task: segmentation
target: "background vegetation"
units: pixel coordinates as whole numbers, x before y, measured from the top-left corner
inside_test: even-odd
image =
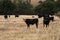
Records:
[[[24,2],[20,1],[16,4],[12,2],[9,0],[2,0],[4,1],[0,1],[0,15],[35,15],[39,14],[40,15],[44,15],[48,14],[49,15],[53,15],[59,11],[60,11],[60,0],[55,1],[53,0],[47,0],[43,2],[41,1],[39,1],[39,4],[35,7],[34,8],[32,4],[29,3],[31,2]]]

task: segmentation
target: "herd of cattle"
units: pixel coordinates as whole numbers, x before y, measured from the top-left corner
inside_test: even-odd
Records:
[[[39,18],[41,17],[39,15],[38,18],[34,18],[34,16],[31,16],[35,19],[24,19],[25,23],[27,24],[27,28],[31,27],[29,26],[35,24],[36,24],[36,28],[38,28],[38,21],[39,23],[38,19]],[[45,27],[49,26],[50,21],[54,22],[52,21],[54,21],[54,17],[50,17],[48,14],[47,16],[43,16],[43,25],[44,27],[47,26]],[[7,17],[8,16],[4,16],[6,20]],[[17,17],[19,16],[14,16]],[[9,15],[9,17],[10,17],[10,16]]]
[[[30,25],[36,24],[36,28],[38,28],[38,21],[39,23],[38,18],[33,18],[35,19],[24,19],[25,23],[26,23],[28,28],[30,27]],[[46,25],[46,27],[49,26],[50,21],[54,22],[52,21],[54,21],[54,17],[46,16],[44,17],[43,18],[43,24],[44,28]]]

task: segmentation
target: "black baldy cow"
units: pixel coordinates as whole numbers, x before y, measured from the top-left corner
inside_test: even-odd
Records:
[[[27,27],[30,27],[31,24],[34,25],[32,24],[36,24],[36,28],[38,28],[38,19],[36,18],[34,19],[24,19],[24,20],[27,25]]]

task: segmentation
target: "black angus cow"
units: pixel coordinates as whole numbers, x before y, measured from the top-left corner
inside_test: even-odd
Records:
[[[4,15],[4,18],[7,19],[9,17],[6,15]]]
[[[38,19],[36,18],[34,19],[24,19],[24,20],[27,25],[27,27],[30,27],[31,24],[34,25],[32,24],[36,24],[36,28],[38,28]]]
[[[54,21],[54,17],[49,17],[52,22]]]
[[[44,28],[46,24],[46,27],[49,26],[50,20],[50,18],[48,17],[44,17],[43,22]]]
[[[15,15],[15,17],[19,17],[19,15]]]
[[[46,27],[49,26],[50,21],[54,22],[52,21],[54,21],[54,17],[44,16],[43,23],[44,27],[46,24]]]
[[[9,16],[10,19],[10,15],[4,15],[4,17],[6,20]]]

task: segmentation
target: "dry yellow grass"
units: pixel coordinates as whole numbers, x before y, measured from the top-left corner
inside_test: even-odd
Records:
[[[29,30],[28,28],[27,30],[27,27],[23,19],[24,18],[32,18],[32,16],[19,16],[19,18],[14,18],[16,17],[12,16],[9,18],[5,20],[3,16],[0,16],[0,40],[60,40],[60,19],[57,17],[55,17],[55,21],[54,22],[50,22],[50,24],[48,28],[44,27],[43,26],[42,20],[44,19],[40,18],[39,19],[39,23],[38,27],[39,26],[37,30],[35,25],[31,25]],[[37,16],[34,17],[37,18]]]

